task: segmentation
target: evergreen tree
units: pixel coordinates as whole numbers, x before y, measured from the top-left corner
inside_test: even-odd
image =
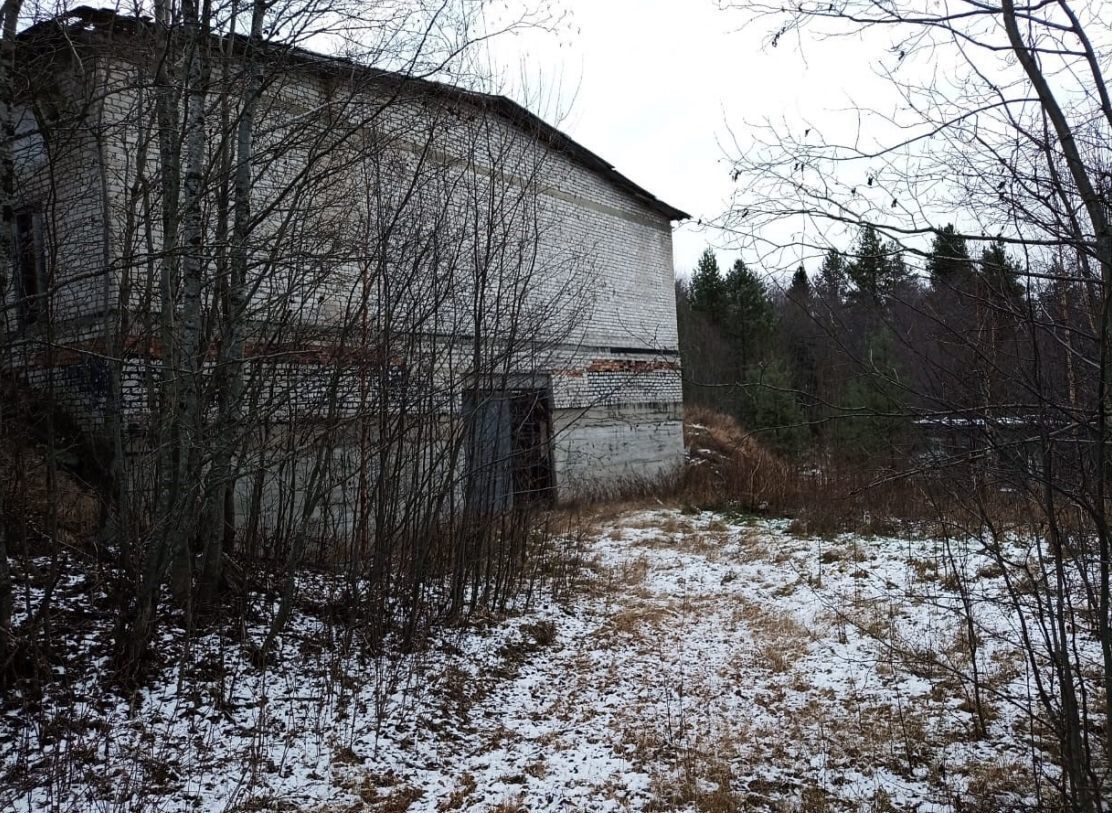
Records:
[[[773,323],[774,311],[767,287],[757,274],[752,271],[743,260],[738,259],[734,264],[725,280],[725,297],[728,315],[731,319],[747,324],[758,330],[766,330]]]
[[[778,450],[793,453],[803,450],[809,439],[809,429],[806,423],[807,415],[797,396],[788,365],[779,355],[773,355],[749,371],[746,381],[744,410],[746,426],[760,433]]]
[[[893,241],[883,243],[879,234],[873,226],[867,224],[862,227],[853,250],[853,261],[846,265],[845,272],[851,286],[849,296],[854,302],[878,305],[893,294],[910,279],[901,248]]]
[[[983,251],[980,263],[980,279],[990,298],[1002,303],[1016,303],[1022,298],[1023,288],[1019,280],[1020,269],[1017,263],[1007,254],[1003,242],[998,240]]]
[[[932,285],[936,289],[942,288],[961,289],[966,287],[973,277],[974,265],[970,257],[965,238],[958,234],[952,224],[948,224],[941,230],[936,232],[927,261],[927,269]]]
[[[691,292],[692,282],[676,281],[677,325],[683,382],[684,402],[691,404],[699,404],[731,414],[737,413],[739,401],[737,390],[738,379],[734,357],[734,350],[712,316],[693,307]]]
[[[886,293],[890,295],[914,283],[904,257],[902,247],[893,240],[886,243],[886,252],[888,268],[885,276],[886,288]]]
[[[847,267],[847,276],[852,286],[851,295],[859,301],[877,301],[886,269],[886,253],[879,235],[872,225],[864,225],[861,230],[853,250],[853,259]]]
[[[724,304],[725,285],[718,264],[717,259],[712,249],[707,248],[700,257],[692,277],[689,293],[691,308],[715,318],[721,317]]]
[[[851,297],[858,302],[877,304],[896,291],[897,287],[909,278],[900,247],[891,241],[886,244],[882,243],[880,235],[872,225],[867,224],[862,227],[853,251],[853,261],[846,266],[846,274],[852,286]]]
[[[755,362],[773,327],[775,319],[774,309],[765,284],[740,258],[734,264],[725,281],[725,301],[723,330],[733,339],[738,354],[739,366],[742,371]]]
[[[791,387],[795,392],[795,405],[809,421],[816,416],[814,412],[815,405],[817,362],[816,347],[824,341],[822,328],[814,319],[814,295],[809,278],[802,265],[794,274],[782,307],[777,334],[777,346],[784,355],[784,364]]]
[[[811,287],[809,278],[803,265],[800,265],[793,275],[787,293],[788,301],[801,305],[805,305],[809,302],[811,294]]]
[[[839,416],[833,427],[832,439],[843,456],[871,459],[886,454],[898,456],[910,427],[906,412],[905,394],[898,383],[905,378],[896,350],[897,343],[889,328],[881,328],[867,337],[865,352],[866,364],[846,382],[841,394]]]
[[[847,286],[846,262],[844,256],[831,247],[826,254],[821,265],[815,289],[816,294],[828,307],[833,308],[842,303],[846,294]]]

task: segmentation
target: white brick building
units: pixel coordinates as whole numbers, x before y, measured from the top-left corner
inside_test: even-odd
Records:
[[[440,426],[468,414],[465,458],[489,462],[499,495],[512,497],[526,480],[565,497],[664,475],[682,463],[681,392],[674,300],[671,223],[686,217],[621,175],[603,160],[508,99],[373,71],[343,61],[270,45],[254,53],[241,39],[210,39],[204,183],[203,277],[199,391],[206,415],[217,411],[229,245],[229,166],[246,52],[267,77],[256,130],[243,351],[243,411],[236,454],[243,480],[289,478],[257,450],[321,424],[349,451],[378,437],[407,409]],[[180,325],[162,313],[183,308],[179,266],[189,248],[164,242],[166,185],[182,179],[158,166],[165,149],[152,113],[157,92],[150,23],[83,9],[21,35],[27,81],[17,155],[17,260],[4,299],[9,360],[33,387],[47,387],[91,431],[113,431],[141,448],[168,405],[154,393],[176,370]],[[342,505],[374,452],[348,454],[332,471],[337,483],[319,511]],[[444,461],[431,459],[412,468],[445,472]]]

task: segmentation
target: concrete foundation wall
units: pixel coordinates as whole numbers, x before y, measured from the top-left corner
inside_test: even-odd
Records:
[[[558,410],[555,416],[554,452],[557,486],[561,500],[611,493],[626,487],[660,480],[676,473],[683,464],[682,405],[673,403]]]

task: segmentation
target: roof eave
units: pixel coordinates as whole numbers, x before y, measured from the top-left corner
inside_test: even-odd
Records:
[[[583,165],[595,171],[645,206],[670,221],[684,221],[692,218],[689,214],[664,202],[617,170],[614,166],[529,110],[505,96],[483,93],[428,79],[405,76],[359,64],[350,60],[293,47],[284,49],[285,56],[321,69],[336,68],[357,71],[383,81],[397,80],[405,81],[463,101],[488,103],[507,120],[520,126],[531,126],[552,146],[563,151]],[[81,6],[66,13],[39,23],[21,32],[20,37],[25,40],[67,22],[79,21],[88,27],[112,26],[121,22],[130,26],[152,25],[148,19],[121,15],[111,9],[97,9]],[[246,37],[233,34],[232,38],[246,42]]]

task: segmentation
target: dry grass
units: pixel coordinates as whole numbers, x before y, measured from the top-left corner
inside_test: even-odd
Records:
[[[520,796],[516,796],[507,799],[489,808],[487,813],[528,813],[528,809],[525,804],[524,799]]]
[[[615,572],[614,579],[618,587],[628,589],[633,589],[643,585],[650,569],[650,562],[646,556],[642,555],[623,561]]]
[[[793,467],[786,461],[766,450],[731,417],[700,407],[686,407],[685,412],[685,442],[695,463],[687,467],[680,489],[682,497],[692,504],[703,507],[740,506],[747,510],[766,508],[776,510],[787,503],[787,487],[792,481]]]
[[[673,496],[681,505],[793,517],[791,533],[808,536],[828,536],[847,531],[868,535],[890,535],[910,526],[928,532],[957,528],[980,529],[982,513],[992,517],[1000,530],[1030,527],[1033,506],[1023,496],[987,484],[973,489],[957,469],[901,477],[901,471],[916,470],[910,462],[894,460],[869,465],[826,458],[796,462],[770,451],[728,415],[697,406],[685,407],[685,440],[692,463],[687,466]]]
[[[399,776],[392,771],[367,773],[340,785],[358,797],[360,802],[356,809],[370,813],[403,813],[424,796],[424,792],[401,780]],[[269,810],[276,809],[265,803],[261,809]]]
[[[746,732],[743,728],[727,733],[718,732],[702,736],[690,736],[686,730],[672,730],[667,726],[649,723],[641,716],[641,712],[630,709],[631,714],[619,728],[622,740],[627,747],[626,755],[650,775],[650,798],[642,809],[662,813],[690,808],[703,813],[726,813],[746,809],[736,789],[734,763],[738,759]]]
[[[994,813],[1019,807],[1017,801],[1031,795],[1030,766],[1017,762],[990,762],[971,764],[969,772],[969,791],[963,810],[973,813]],[[1062,801],[1054,796],[1053,790],[1045,789],[1046,797],[1040,800],[1039,810],[1051,813],[1065,810]]]
[[[716,560],[721,554],[722,550],[730,541],[729,535],[724,532],[714,532],[709,530],[704,533],[690,533],[676,539],[674,547],[679,550],[702,556],[712,561]]]
[[[423,791],[408,785],[391,790],[387,795],[375,801],[371,806],[371,810],[377,813],[406,813],[414,803],[423,797]]]
[[[812,638],[808,630],[790,615],[774,611],[759,604],[746,602],[738,604],[733,613],[733,619],[744,623],[753,636],[758,660],[770,671],[776,673],[786,673],[792,670],[794,664],[805,655]],[[740,653],[734,660],[740,664],[748,664],[753,653]]]
[[[669,549],[675,546],[677,538],[666,534],[651,535],[640,535],[636,541],[636,545],[650,549]]]
[[[733,774],[728,759],[698,757],[686,757],[676,774],[655,776],[650,789],[653,796],[644,809],[661,813],[670,813],[690,806],[701,813],[733,813],[741,808],[742,799],[733,788]]]
[[[604,639],[616,636],[633,637],[642,637],[668,624],[675,616],[676,610],[666,604],[655,602],[645,602],[621,608],[596,630],[594,634]]]
[[[477,785],[475,778],[471,773],[464,773],[459,777],[458,786],[449,796],[438,803],[437,810],[441,813],[445,813],[463,808],[476,789]]]

